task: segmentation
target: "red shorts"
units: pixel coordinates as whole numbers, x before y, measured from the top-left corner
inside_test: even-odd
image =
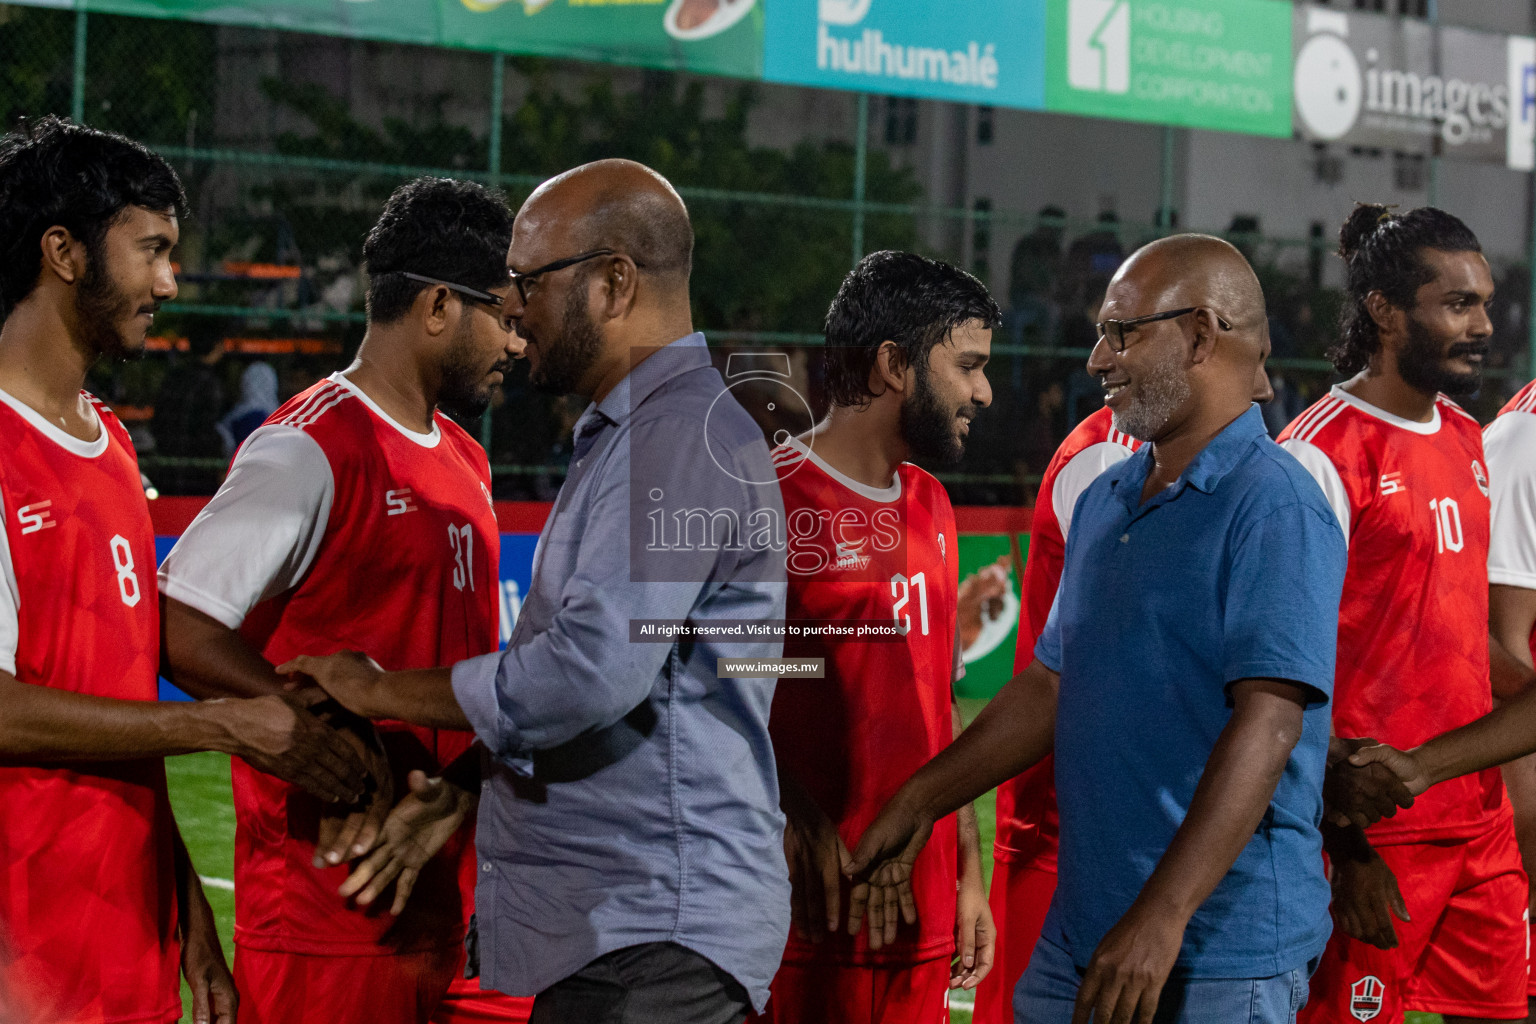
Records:
[[[1528,885],[1508,813],[1481,835],[1468,839],[1377,846],[1377,851],[1395,874],[1412,922],[1393,921],[1400,946],[1384,951],[1350,938],[1336,927],[1311,983],[1309,1002],[1298,1018],[1304,1024],[1350,1024],[1377,1019],[1395,1021],[1408,1011],[1494,1019],[1524,1019],[1527,1014],[1528,966]]]
[[[950,970],[950,958],[941,958],[916,964],[889,967],[828,964],[783,963],[772,983],[769,1002],[762,1015],[749,1016],[748,1021],[758,1024],[950,1024],[948,1001]]]
[[[431,1018],[431,1024],[527,1024],[533,1003],[533,997],[513,997],[490,990],[481,989],[478,979],[463,979],[461,964],[447,993]]]
[[[323,956],[252,950],[237,945],[233,976],[239,996],[237,1024],[426,1024],[442,1000],[463,953],[458,947],[389,956]]]
[[[1057,879],[1056,871],[1036,867],[1032,861],[1011,862],[999,859],[994,862],[989,901],[998,933],[993,969],[976,989],[973,1024],[1013,1024],[1012,998],[1017,982],[1028,964],[1054,893]]]

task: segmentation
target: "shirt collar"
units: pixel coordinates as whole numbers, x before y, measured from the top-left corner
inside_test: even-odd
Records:
[[[653,351],[634,366],[601,402],[589,406],[582,417],[595,413],[615,425],[623,423],[651,394],[670,381],[688,372],[712,365],[706,340],[702,332],[693,332]]]
[[[1210,494],[1239,462],[1254,439],[1261,435],[1267,436],[1259,405],[1251,404],[1247,410],[1222,429],[1192,461],[1174,484],[1142,505],[1140,495],[1153,465],[1153,445],[1145,444],[1132,456],[1109,470],[1113,486],[1128,509],[1133,512],[1176,497],[1187,485]]]

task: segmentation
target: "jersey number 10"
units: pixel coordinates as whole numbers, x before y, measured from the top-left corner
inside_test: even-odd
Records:
[[[1464,548],[1464,535],[1457,502],[1452,498],[1447,497],[1429,502],[1435,517],[1437,533],[1437,549],[1440,554],[1448,550],[1459,553]]]

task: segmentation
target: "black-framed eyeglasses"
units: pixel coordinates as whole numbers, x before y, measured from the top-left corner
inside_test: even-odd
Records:
[[[1106,319],[1095,324],[1098,337],[1106,341],[1114,352],[1119,353],[1124,351],[1127,346],[1126,337],[1139,325],[1177,318],[1196,311],[1205,307],[1193,306],[1174,310],[1160,312],[1126,320]],[[1212,311],[1218,325],[1223,331],[1232,330],[1231,326],[1224,318]]]
[[[560,270],[600,256],[616,254],[613,249],[603,248],[552,262],[529,272],[521,272],[508,267],[508,277],[517,290],[520,298],[526,305],[528,283],[545,274]]]
[[[422,283],[441,286],[462,295],[474,302],[493,307],[499,316],[504,298],[487,291],[472,288],[464,285],[411,272],[401,272],[405,278]]]

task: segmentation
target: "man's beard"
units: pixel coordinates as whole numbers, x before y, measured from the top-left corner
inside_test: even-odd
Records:
[[[87,248],[86,269],[75,295],[76,317],[82,340],[90,351],[98,356],[121,361],[142,357],[143,345],[133,346],[122,333],[120,325],[136,312],[136,306],[105,269],[104,261]]]
[[[1481,369],[1460,373],[1447,368],[1445,364],[1446,360],[1475,352],[1487,353],[1488,345],[1483,342],[1463,342],[1452,345],[1447,352],[1433,337],[1430,331],[1411,314],[1406,315],[1407,327],[1407,340],[1398,354],[1397,361],[1398,371],[1403,380],[1415,389],[1429,394],[1442,393],[1452,396],[1471,395],[1481,387]]]
[[[472,338],[473,326],[471,316],[467,315],[462,319],[444,359],[438,400],[440,405],[461,418],[472,419],[480,416],[491,403],[497,386],[484,379],[492,372],[501,371],[504,380],[511,367],[511,361],[504,359],[487,368],[478,363]],[[466,314],[475,312],[466,308]]]
[[[902,438],[915,455],[946,464],[953,464],[960,461],[964,453],[964,440],[958,433],[955,423],[956,410],[945,406],[931,384],[926,366],[914,362],[914,391],[900,406],[899,422]]]
[[[594,364],[601,349],[602,338],[587,309],[587,291],[579,280],[570,290],[562,318],[559,337],[553,345],[537,337],[532,340],[539,347],[537,365],[530,365],[530,385],[540,391],[553,394],[575,394],[582,379]]]
[[[1182,351],[1174,350],[1161,362],[1149,367],[1135,387],[1135,391],[1127,409],[1113,413],[1114,428],[1142,441],[1152,441],[1157,433],[1163,429],[1176,411],[1190,398],[1192,392],[1183,363]]]

